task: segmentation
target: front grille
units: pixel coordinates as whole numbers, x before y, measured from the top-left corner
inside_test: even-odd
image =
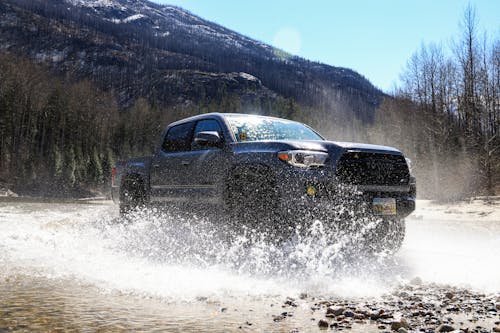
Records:
[[[343,183],[355,185],[370,185],[395,186],[408,185],[410,176],[407,164],[403,156],[399,155],[388,154],[367,152],[349,152],[343,154],[338,162],[336,174],[339,181]]]

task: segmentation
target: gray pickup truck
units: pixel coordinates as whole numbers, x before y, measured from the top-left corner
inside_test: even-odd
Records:
[[[278,118],[252,115],[209,113],[181,120],[170,124],[164,131],[158,148],[153,156],[134,158],[117,164],[113,170],[112,189],[113,200],[120,205],[120,214],[126,214],[136,208],[160,203],[166,205],[175,203],[213,205],[222,208],[241,223],[259,224],[279,230],[285,234],[301,221],[299,217],[307,215],[328,203],[351,202],[351,208],[365,215],[372,215],[385,223],[381,237],[391,241],[391,248],[397,251],[403,240],[405,231],[404,218],[415,209],[416,186],[415,179],[410,173],[409,164],[401,152],[391,147],[363,144],[328,141],[311,128],[301,123]]]

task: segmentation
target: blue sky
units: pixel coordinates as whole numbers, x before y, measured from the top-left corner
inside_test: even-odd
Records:
[[[453,38],[459,35],[459,23],[464,9],[469,2],[476,8],[480,31],[486,30],[490,37],[500,37],[500,0],[416,0],[412,1],[396,0],[363,1],[359,0],[312,0],[306,1],[280,0],[154,0],[158,3],[177,5],[205,19],[219,24],[257,40],[259,40],[310,60],[315,60],[331,65],[352,68],[369,79],[373,84],[385,91],[390,91],[412,53],[424,42],[441,42],[449,46]]]

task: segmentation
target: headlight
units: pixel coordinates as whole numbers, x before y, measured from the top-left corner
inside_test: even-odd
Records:
[[[409,158],[405,158],[410,174],[412,174],[412,162]]]
[[[328,156],[328,154],[324,152],[311,151],[303,150],[292,150],[288,151],[282,151],[278,153],[278,159],[294,166],[302,168],[319,167],[324,166],[326,160]]]

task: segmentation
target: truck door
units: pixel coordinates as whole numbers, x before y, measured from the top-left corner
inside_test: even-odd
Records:
[[[189,171],[189,167],[192,161],[191,145],[193,130],[196,122],[188,122],[171,127],[166,134],[161,147],[152,159],[150,175],[151,193],[151,201],[183,201],[187,199],[186,191],[189,187],[189,180],[188,175]]]
[[[223,185],[223,179],[229,164],[227,160],[227,152],[223,149],[225,142],[224,133],[221,124],[215,119],[205,119],[197,121],[191,143],[191,148],[193,156],[192,162],[190,166],[190,172],[189,176],[191,180],[191,184],[193,191],[196,195],[197,201],[217,203],[222,197]],[[220,145],[215,146],[209,146],[197,144],[194,140],[198,132],[203,132],[206,131],[213,131],[218,133],[221,139]]]

